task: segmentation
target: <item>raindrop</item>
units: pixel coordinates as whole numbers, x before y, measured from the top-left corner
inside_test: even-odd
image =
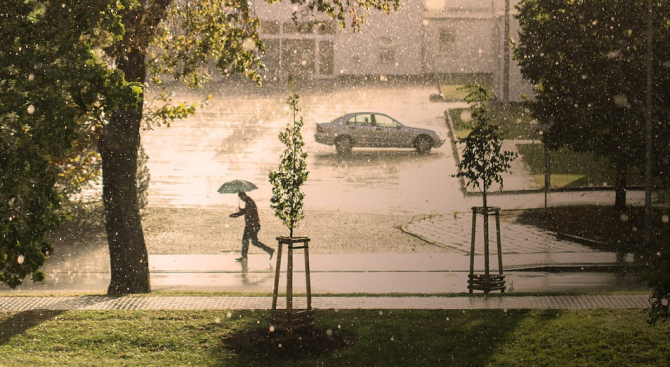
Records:
[[[668,299],[667,298],[663,298],[661,301],[661,304],[665,307],[667,307],[669,303]]]
[[[278,348],[282,348],[282,344],[280,342],[278,345]]]
[[[34,79],[34,74],[30,73],[28,76],[28,80],[31,81],[35,80]]]
[[[221,322],[221,319],[217,317],[216,319],[215,317],[215,323],[218,324]]]
[[[341,329],[341,325],[338,325],[337,328],[340,329]]]
[[[17,263],[19,264],[23,264],[25,259],[24,255],[19,255],[17,258]]]
[[[226,318],[231,318],[232,316],[232,312],[228,311],[230,312],[227,312],[226,316],[228,317]]]
[[[326,333],[328,337],[331,337],[333,334],[332,328],[331,330],[330,328],[326,330]]]
[[[628,214],[624,213],[623,212],[620,216],[620,220],[623,222],[627,222],[629,218]]]
[[[630,104],[629,104],[627,96],[622,94],[617,94],[619,95],[615,95],[614,98],[615,105],[619,107],[630,108]]]
[[[610,51],[607,55],[608,58],[613,59],[618,57],[619,55],[620,54],[616,51]]]
[[[272,324],[269,328],[269,332],[273,333],[275,330],[275,328]]]
[[[384,312],[383,314],[383,311],[379,311],[379,315],[382,316],[383,316]]]
[[[252,51],[255,49],[255,45],[254,41],[250,38],[245,38],[242,43],[242,48],[246,51]]]
[[[670,220],[670,216],[666,215],[663,215],[662,218],[662,222],[664,223],[668,223]]]
[[[468,110],[463,110],[460,115],[460,117],[461,121],[466,122],[466,123],[471,121],[472,119],[472,111]]]
[[[27,108],[27,113],[32,115],[34,113],[35,109],[36,108],[32,105],[29,105]]]
[[[657,252],[656,255],[660,257],[661,256],[661,252]]]

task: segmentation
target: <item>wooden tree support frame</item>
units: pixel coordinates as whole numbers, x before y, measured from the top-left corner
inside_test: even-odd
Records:
[[[470,272],[468,278],[468,285],[469,293],[473,293],[474,290],[480,290],[486,293],[493,291],[500,290],[503,294],[506,288],[505,277],[503,274],[503,268],[501,242],[501,236],[499,215],[500,207],[472,207],[472,229],[470,259]],[[474,274],[474,267],[475,245],[477,214],[483,215],[484,219],[484,253],[485,267],[484,274]],[[498,275],[490,275],[489,229],[489,216],[493,214],[495,216],[498,260]]]
[[[314,325],[314,312],[311,306],[311,289],[309,259],[309,243],[310,239],[306,237],[277,237],[278,244],[277,255],[277,261],[273,294],[272,309],[270,313],[270,324],[277,330],[284,330],[290,332],[301,329],[312,328]],[[293,309],[293,249],[304,249],[306,285],[306,295],[307,305],[306,309]],[[287,245],[287,273],[286,300],[286,309],[277,309],[277,305],[282,254],[283,245]]]

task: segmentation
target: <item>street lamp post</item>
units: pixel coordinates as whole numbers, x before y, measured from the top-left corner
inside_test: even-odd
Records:
[[[651,225],[652,221],[652,162],[653,156],[652,152],[653,142],[652,87],[652,59],[653,55],[652,50],[653,45],[652,41],[653,29],[653,11],[652,0],[647,0],[646,5],[647,20],[646,49],[645,62],[646,60],[646,82],[645,135],[646,146],[645,163],[645,223],[644,238],[646,250],[649,250],[652,244]]]

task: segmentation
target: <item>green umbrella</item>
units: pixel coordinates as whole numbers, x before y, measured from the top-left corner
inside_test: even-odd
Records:
[[[248,181],[240,180],[235,180],[225,182],[217,191],[222,194],[236,194],[240,192],[246,192],[258,189],[256,185]],[[238,197],[238,209],[240,205]]]
[[[217,191],[222,194],[236,194],[240,192],[246,192],[258,189],[256,185],[248,181],[240,180],[235,180],[225,182]]]

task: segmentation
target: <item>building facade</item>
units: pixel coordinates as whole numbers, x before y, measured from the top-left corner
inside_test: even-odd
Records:
[[[524,93],[530,95],[533,89],[521,76],[516,62],[510,58],[509,72],[505,73],[504,59],[505,21],[505,0],[406,0],[397,11],[390,14],[371,12],[367,15],[367,24],[358,32],[348,26],[343,28],[333,20],[311,16],[300,16],[296,23],[292,17],[295,7],[289,3],[268,4],[261,0],[256,6],[256,14],[261,21],[260,33],[266,47],[262,57],[267,67],[266,76],[269,80],[283,80],[289,75],[320,79],[359,75],[380,76],[463,75],[482,74],[489,75],[494,82],[496,95],[500,97],[509,74],[509,101],[519,101]],[[510,38],[517,39],[519,27],[514,15],[514,6],[519,0],[510,0]]]

